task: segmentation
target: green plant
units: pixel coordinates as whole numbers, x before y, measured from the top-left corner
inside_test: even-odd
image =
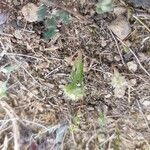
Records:
[[[99,126],[103,129],[105,125],[105,121],[106,122],[104,113],[100,113],[98,118],[98,122]]]
[[[67,97],[72,100],[78,100],[83,98],[84,94],[84,90],[83,77],[84,77],[83,70],[83,66],[82,55],[81,55],[77,57],[74,63],[71,74],[70,75],[70,83],[68,83],[68,84],[64,86],[64,92]]]
[[[112,77],[111,85],[114,87],[114,93],[115,97],[122,98],[125,94],[125,92],[128,86],[128,82],[126,81],[125,77],[120,74],[117,69],[114,69],[114,73]]]
[[[118,128],[116,128],[115,135],[116,135],[112,142],[112,148],[116,150],[120,150],[121,140],[120,136],[120,132]]]
[[[99,1],[96,5],[96,12],[99,14],[106,13],[104,12],[109,12],[113,10],[113,1],[111,0],[99,0]]]
[[[0,99],[4,97],[6,97],[7,85],[6,87],[7,82],[0,82]]]
[[[57,32],[58,32],[57,28],[57,24],[60,22],[66,25],[67,24],[68,24],[70,19],[69,15],[66,11],[62,10],[56,10],[49,15],[48,16],[46,15],[47,9],[48,8],[44,5],[40,6],[37,13],[38,17],[38,20],[41,21],[46,20],[44,21],[45,31],[43,33],[43,38],[46,40],[52,39]]]

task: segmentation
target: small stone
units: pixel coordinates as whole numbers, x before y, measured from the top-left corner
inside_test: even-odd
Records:
[[[20,39],[24,38],[23,37],[21,31],[22,30],[15,30],[14,34],[15,38]]]
[[[105,39],[103,37],[101,41],[101,46],[104,47],[108,44],[107,43]]]
[[[118,62],[121,60],[119,55],[117,55],[113,58]]]
[[[94,111],[94,108],[92,107],[88,107],[86,108],[90,111]]]
[[[147,115],[147,120],[150,121],[150,115]]]
[[[107,94],[106,96],[105,94],[105,98],[110,98],[111,96],[111,94]]]
[[[137,82],[137,80],[135,79],[130,79],[130,86],[135,86]]]
[[[59,96],[63,94],[63,91],[59,91],[58,93],[58,97]]]
[[[112,30],[112,31],[116,36],[122,40],[123,40],[130,34],[131,30],[131,28],[128,21],[127,21],[126,17],[125,17],[121,15],[119,15],[114,21],[113,20],[109,26],[109,29]]]
[[[136,71],[138,67],[137,64],[133,61],[131,61],[127,63],[128,69],[131,71],[136,72]]]

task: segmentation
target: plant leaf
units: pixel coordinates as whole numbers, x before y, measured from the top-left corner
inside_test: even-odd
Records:
[[[7,66],[2,68],[1,67],[0,71],[6,74],[8,74],[15,70],[16,66]]]
[[[83,68],[82,55],[79,55],[75,61],[74,63],[70,77],[70,83],[65,86],[64,87],[64,92],[67,97],[73,100],[77,100],[83,98],[84,94],[84,90],[83,79],[84,75],[83,74]]]
[[[127,85],[127,83],[124,76],[120,76],[122,75],[115,69],[114,70],[114,74],[112,78],[112,82],[111,83],[114,88],[119,88]]]
[[[84,95],[84,88],[82,84],[79,88],[77,85],[76,85],[72,83],[67,85],[64,87],[64,92],[67,97],[73,100],[75,100],[82,99]]]
[[[7,85],[6,87],[7,82],[0,82],[0,98],[5,97],[6,97]]]
[[[63,22],[61,23],[68,24],[69,22],[69,18],[70,20],[69,14],[65,11],[62,10],[58,10],[55,15],[58,17],[59,17],[59,19]]]
[[[112,82],[111,83],[114,88],[114,91],[115,97],[121,98],[125,95],[125,91],[127,88],[127,81],[126,81],[124,76],[120,76],[122,75],[115,69],[114,72],[114,74],[112,78]]]
[[[113,1],[111,0],[103,0],[99,1],[96,5],[96,12],[99,14],[106,13],[104,12],[109,12],[113,10]]]
[[[38,21],[43,21],[45,17],[47,9],[48,8],[44,5],[41,5],[38,9],[37,13],[38,17]]]
[[[44,39],[47,40],[52,39],[57,32],[57,31],[55,27],[50,27],[52,28],[48,28],[43,34]]]
[[[44,39],[47,40],[52,39],[57,32],[56,23],[55,18],[53,17],[50,18],[49,17],[45,23],[46,30],[43,34]]]
[[[98,122],[101,128],[103,128],[105,124],[105,117],[104,113],[100,113],[99,115]]]
[[[45,27],[48,28],[55,27],[56,29],[56,21],[54,17],[50,17],[52,18],[47,18],[47,21],[45,23]]]
[[[75,61],[73,67],[70,77],[71,83],[78,84],[82,84],[83,80],[83,68],[82,55],[78,56],[78,57]]]

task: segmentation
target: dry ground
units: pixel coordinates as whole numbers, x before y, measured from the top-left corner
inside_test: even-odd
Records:
[[[0,1],[0,9],[4,10],[9,12],[9,18],[5,24],[4,32],[0,36],[0,67],[13,66],[16,68],[8,76],[4,72],[0,72],[0,82],[8,80],[7,87],[7,98],[3,98],[0,103],[0,149],[8,146],[8,150],[17,149],[18,142],[22,150],[54,150],[58,149],[71,150],[96,150],[100,149],[129,150],[150,150],[150,77],[148,71],[150,74],[150,15],[146,9],[133,7],[122,1],[115,1],[116,7],[121,5],[130,10],[126,15],[128,14],[132,31],[128,38],[122,42],[117,39],[107,27],[116,17],[113,12],[103,14],[99,15],[95,13],[96,0],[79,0],[73,1],[69,0],[65,0],[59,4],[63,3],[64,7],[70,10],[76,10],[74,15],[71,15],[71,20],[69,24],[60,26],[58,34],[51,40],[47,42],[42,39],[41,34],[43,29],[43,25],[39,23],[28,23],[23,17],[20,11],[23,6],[29,2],[28,0],[22,0],[20,4],[16,5],[10,0]],[[69,74],[71,70],[71,62],[70,58],[78,52],[82,52],[84,59],[84,76],[86,91],[86,95],[83,100],[77,101],[69,101],[63,94],[62,86],[67,83]],[[127,89],[124,98],[115,98],[111,83],[114,68],[118,69],[121,75],[125,76],[126,80],[132,84]],[[129,61],[135,61],[138,67],[135,72],[131,72],[126,65]],[[132,49],[125,53],[123,42]],[[35,4],[39,5],[39,1],[31,0]],[[14,35],[19,31],[19,37]],[[55,10],[55,6],[51,8]],[[120,58],[120,53],[123,59]],[[144,23],[139,22],[138,19]],[[144,67],[146,71],[141,68]]]

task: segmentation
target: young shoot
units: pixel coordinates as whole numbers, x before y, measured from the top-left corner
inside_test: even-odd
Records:
[[[79,55],[74,62],[74,63],[71,74],[70,75],[70,83],[68,83],[68,84],[64,86],[64,92],[67,98],[71,99],[72,100],[78,100],[83,98],[84,94],[84,90],[83,77],[84,77],[83,70],[83,66],[82,55]]]

